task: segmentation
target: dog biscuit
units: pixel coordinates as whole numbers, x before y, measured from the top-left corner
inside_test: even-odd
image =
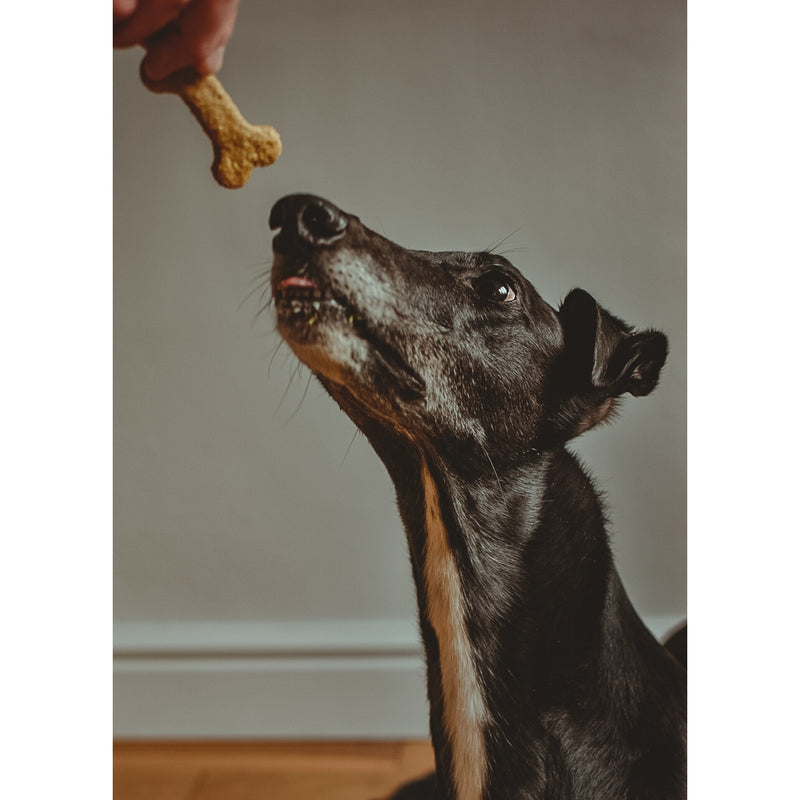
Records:
[[[149,79],[141,66],[140,75],[143,83],[151,91],[158,93],[173,93],[181,97],[212,142],[214,153],[212,173],[216,181],[225,188],[233,189],[242,187],[249,179],[254,167],[268,166],[276,160],[283,150],[278,132],[271,125],[251,125],[243,116],[218,79],[214,75],[202,76],[193,68],[182,69],[159,81]]]

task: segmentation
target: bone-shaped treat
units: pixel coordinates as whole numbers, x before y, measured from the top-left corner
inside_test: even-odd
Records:
[[[218,79],[214,75],[202,76],[193,68],[182,69],[159,81],[154,81],[147,76],[142,66],[140,73],[142,81],[149,90],[158,93],[172,93],[180,95],[212,142],[215,157],[212,167],[214,178],[223,187],[233,189],[242,187],[248,180],[254,167],[267,166],[273,163],[283,150],[278,132],[270,125],[252,125],[246,121]]]

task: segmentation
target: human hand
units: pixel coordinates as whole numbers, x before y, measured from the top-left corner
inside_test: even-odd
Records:
[[[120,48],[142,45],[148,51],[143,63],[143,69],[152,80],[161,80],[182,67],[193,67],[202,75],[214,74],[221,68],[225,49],[234,29],[239,0],[113,0],[113,45]]]

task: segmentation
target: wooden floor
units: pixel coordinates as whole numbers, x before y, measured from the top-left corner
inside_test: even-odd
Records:
[[[384,797],[405,780],[420,776],[433,769],[433,752],[428,742],[368,743],[134,743],[117,742],[114,746],[114,800],[276,800],[371,800]]]

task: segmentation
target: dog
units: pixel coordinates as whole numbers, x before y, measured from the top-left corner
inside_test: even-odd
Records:
[[[577,288],[556,308],[549,306],[510,261],[492,252],[432,252],[408,250],[367,229],[356,217],[313,195],[297,194],[279,199],[270,212],[274,256],[271,283],[279,333],[371,443],[392,478],[408,542],[425,654],[435,773],[405,786],[393,795],[394,800],[677,800],[686,796],[686,672],[637,617],[612,561],[602,503],[581,464],[565,447],[571,439],[611,418],[621,395],[646,396],[655,388],[668,351],[666,335],[655,330],[636,331]]]

